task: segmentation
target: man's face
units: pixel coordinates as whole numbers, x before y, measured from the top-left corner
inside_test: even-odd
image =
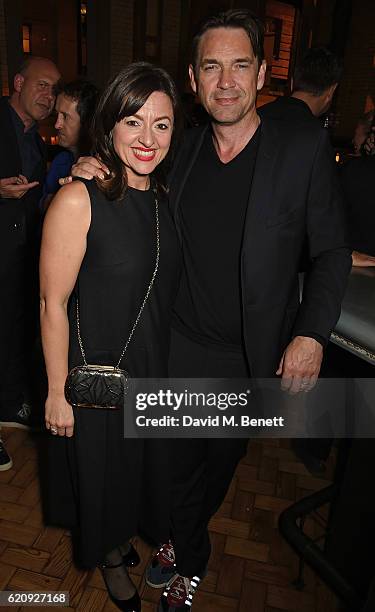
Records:
[[[34,121],[39,121],[48,117],[53,109],[56,96],[55,93],[55,87],[60,78],[60,74],[54,64],[47,60],[37,60],[32,62],[23,75],[17,74],[14,81],[15,89],[19,95],[19,104],[22,111],[28,118]]]
[[[57,119],[55,123],[55,128],[58,133],[59,144],[64,147],[68,148],[72,148],[76,147],[78,143],[81,125],[80,121],[80,117],[77,111],[77,102],[62,93],[58,95],[56,102],[55,109],[57,113]]]
[[[193,91],[198,94],[202,104],[215,122],[226,125],[232,125],[239,122],[255,109],[257,91],[261,89],[264,83],[266,66],[265,62],[259,67],[252,48],[251,42],[246,32],[239,28],[219,28],[208,30],[201,38],[198,51],[198,60],[195,74],[191,65],[189,69],[191,84]]]

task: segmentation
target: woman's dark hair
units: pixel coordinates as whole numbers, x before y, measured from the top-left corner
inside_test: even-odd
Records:
[[[192,64],[195,74],[197,74],[199,49],[200,40],[205,33],[210,29],[225,28],[243,29],[249,37],[254,54],[258,62],[259,68],[264,58],[264,25],[262,21],[248,9],[231,9],[210,17],[202,22],[193,39],[192,44],[192,51],[191,56],[192,60]]]
[[[91,136],[91,125],[96,107],[99,91],[95,85],[89,81],[81,79],[62,85],[58,92],[63,94],[68,98],[77,102],[77,112],[80,118],[80,130],[79,139],[77,147],[78,151],[78,156],[83,155],[89,155],[92,147]]]
[[[101,181],[97,179],[98,186],[110,200],[121,199],[126,191],[128,184],[122,161],[116,152],[113,144],[112,131],[116,124],[124,118],[135,114],[145,103],[151,94],[156,91],[164,93],[171,99],[174,115],[174,122],[171,146],[167,156],[155,169],[151,175],[153,185],[161,192],[166,192],[166,183],[165,176],[175,148],[180,129],[181,117],[179,97],[174,82],[170,76],[164,69],[145,62],[137,62],[129,65],[111,80],[106,87],[99,100],[93,122],[93,151],[108,168],[111,173],[110,178]]]

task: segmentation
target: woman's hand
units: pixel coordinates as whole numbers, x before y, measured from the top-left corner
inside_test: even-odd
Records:
[[[46,401],[45,408],[45,420],[46,428],[52,432],[56,431],[56,435],[69,437],[73,437],[74,425],[74,417],[72,407],[67,402],[63,393],[59,394],[49,394]]]

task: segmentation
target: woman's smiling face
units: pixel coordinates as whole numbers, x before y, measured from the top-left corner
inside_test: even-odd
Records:
[[[129,186],[141,189],[146,189],[148,184],[148,177],[167,155],[170,146],[173,129],[174,114],[171,100],[165,92],[154,91],[149,97],[145,103],[134,115],[126,117],[116,124],[113,130],[113,141],[114,149],[125,165]]]

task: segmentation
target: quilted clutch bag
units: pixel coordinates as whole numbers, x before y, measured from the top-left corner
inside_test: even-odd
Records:
[[[125,394],[128,388],[129,374],[125,371],[113,366],[93,365],[87,364],[73,368],[69,373],[65,385],[65,396],[68,403],[77,407],[116,409],[122,408],[124,404]]]

